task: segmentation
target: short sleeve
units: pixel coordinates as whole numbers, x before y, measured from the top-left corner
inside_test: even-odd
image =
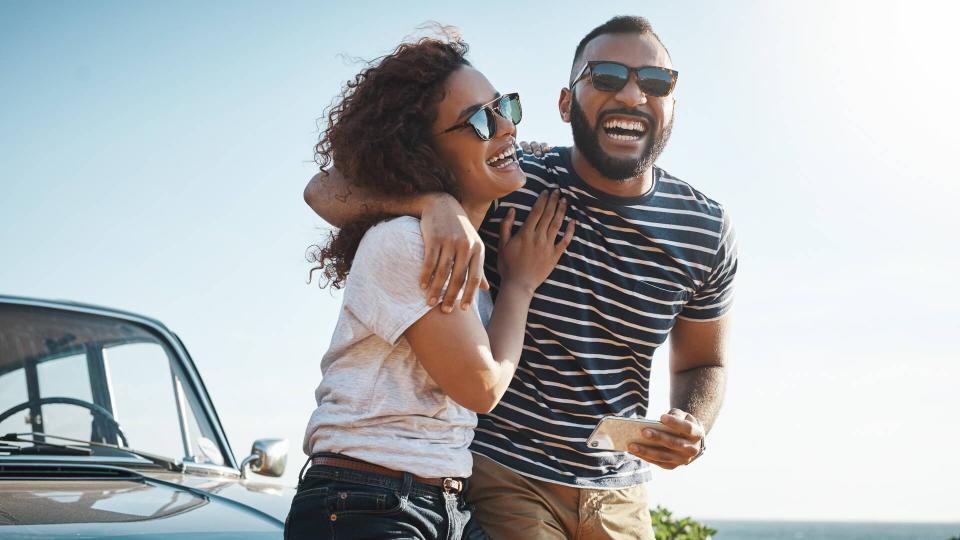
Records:
[[[343,306],[373,333],[393,345],[413,323],[430,311],[431,307],[427,305],[426,292],[420,288],[418,281],[423,259],[423,242],[418,220],[411,217],[400,217],[378,224],[367,231],[359,246],[346,281]]]
[[[734,284],[738,260],[736,237],[728,212],[724,211],[721,233],[714,264],[707,279],[694,294],[691,301],[687,303],[679,317],[692,320],[707,321],[718,319],[728,312],[732,305],[734,293]]]

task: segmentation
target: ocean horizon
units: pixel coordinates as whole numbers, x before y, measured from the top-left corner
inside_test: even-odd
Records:
[[[719,531],[712,537],[716,540],[947,540],[955,536],[960,537],[960,522],[952,523],[858,522],[804,521],[779,521],[704,519],[698,521]]]

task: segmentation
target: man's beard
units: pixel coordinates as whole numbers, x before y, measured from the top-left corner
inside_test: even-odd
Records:
[[[571,96],[571,122],[574,144],[590,165],[604,176],[612,180],[623,181],[639,176],[651,167],[657,160],[667,144],[672,131],[673,119],[665,126],[661,133],[656,134],[656,125],[647,115],[646,119],[650,122],[650,128],[654,133],[652,143],[649,143],[638,158],[617,159],[604,152],[599,143],[600,132],[602,128],[602,121],[598,119],[597,127],[592,130],[586,117],[579,105],[575,96]],[[637,114],[627,110],[608,111],[608,113],[621,113],[626,115]]]

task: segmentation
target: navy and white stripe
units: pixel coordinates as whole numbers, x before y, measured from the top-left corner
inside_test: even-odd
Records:
[[[578,220],[575,238],[548,279],[537,290],[530,307],[522,357],[514,380],[498,407],[480,419],[472,449],[522,474],[552,482],[587,488],[610,488],[634,485],[649,480],[649,466],[622,453],[589,450],[584,443],[602,415],[644,417],[647,411],[650,371],[654,350],[665,341],[677,317],[705,321],[721,318],[730,306],[737,264],[735,239],[725,209],[684,182],[656,167],[654,188],[643,197],[615,197],[591,188],[573,172],[568,148],[559,148],[541,158],[524,155],[521,164],[528,177],[524,187],[499,201],[480,229],[487,248],[485,268],[495,298],[500,279],[496,272],[499,225],[508,208],[515,207],[517,226],[523,223],[541,190],[560,188],[570,204],[567,217]]]

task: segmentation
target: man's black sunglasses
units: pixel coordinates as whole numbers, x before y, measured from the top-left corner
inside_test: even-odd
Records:
[[[440,135],[468,126],[472,128],[481,140],[488,141],[496,135],[497,129],[497,123],[494,112],[516,125],[522,120],[522,109],[518,93],[511,93],[499,97],[483,105],[463,122],[457,124],[441,132]]]
[[[657,66],[631,67],[617,62],[607,61],[589,61],[571,83],[571,87],[583,78],[589,69],[593,87],[599,91],[612,92],[622,90],[629,80],[631,71],[636,73],[639,86],[646,96],[665,97],[671,93],[676,83],[678,75],[677,71]]]

